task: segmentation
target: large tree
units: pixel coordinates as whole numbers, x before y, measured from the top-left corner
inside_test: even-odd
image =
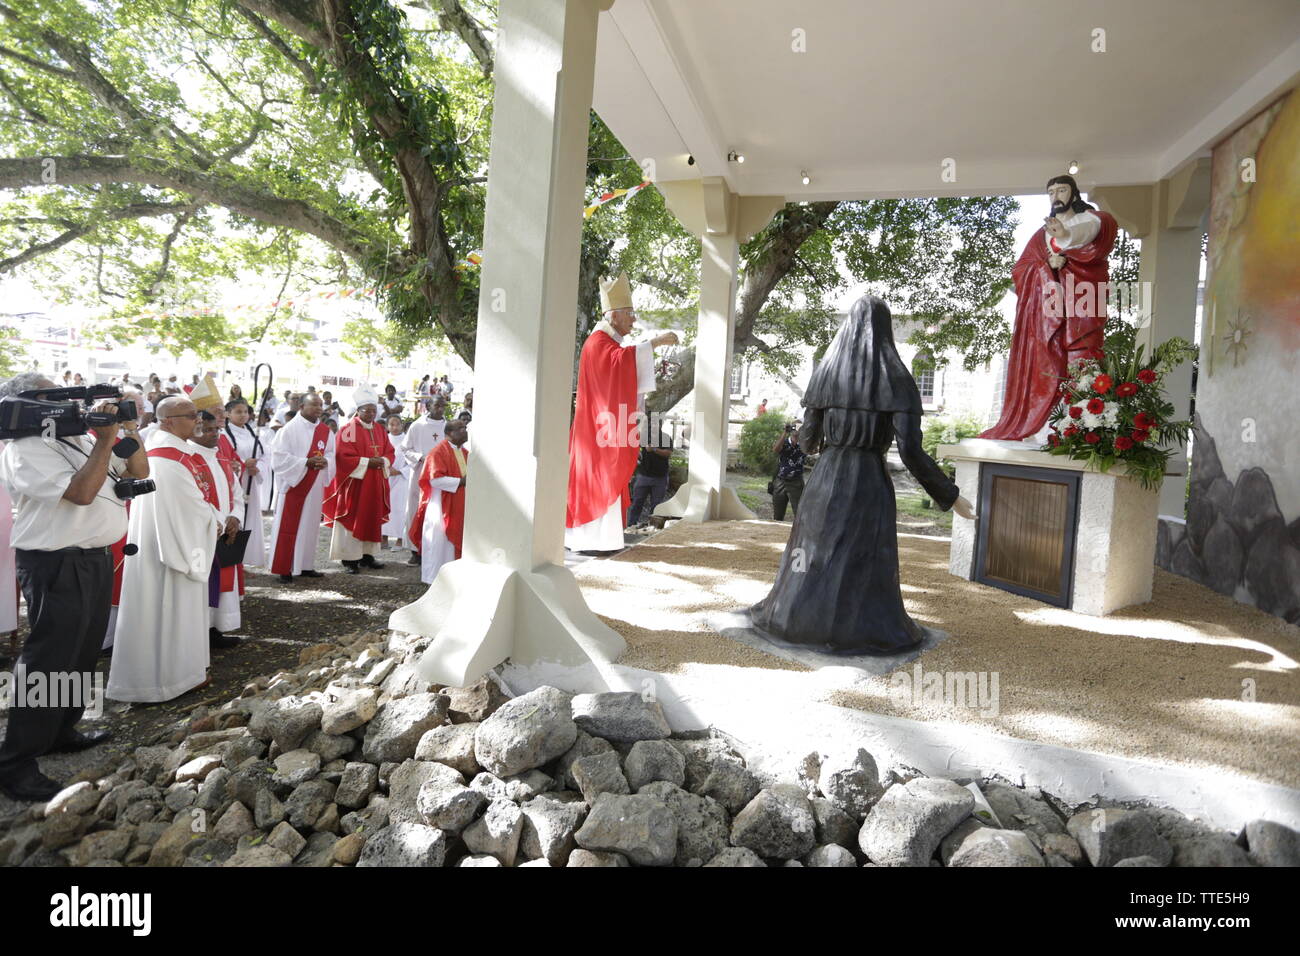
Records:
[[[0,188],[16,191],[0,208],[0,275],[22,269],[58,296],[108,307],[118,337],[143,334],[203,355],[239,342],[296,334],[283,309],[238,317],[213,310],[213,285],[254,276],[275,276],[280,300],[306,285],[328,282],[379,287],[381,308],[404,331],[394,341],[412,344],[433,335],[473,365],[478,271],[458,265],[481,241],[493,69],[495,4],[478,0],[178,0],[0,0]],[[1012,200],[978,199],[788,204],[743,250],[735,343],[739,357],[758,357],[777,373],[794,369],[802,343],[825,344],[832,332],[829,303],[851,281],[884,295],[896,311],[926,319],[921,336],[935,353],[957,346],[972,366],[1006,347],[1007,326],[993,308],[1009,281]],[[583,231],[578,313],[579,344],[598,316],[598,278],[622,269],[655,297],[651,308],[691,331],[698,292],[699,243],[679,226],[651,188],[588,219]],[[593,113],[587,174],[588,197],[641,181],[641,168]],[[689,340],[650,406],[664,411],[690,390],[694,366]]]

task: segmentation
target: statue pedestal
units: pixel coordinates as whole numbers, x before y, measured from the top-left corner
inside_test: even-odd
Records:
[[[1084,463],[1043,452],[1021,442],[969,438],[954,445],[940,445],[937,457],[951,459],[956,465],[956,483],[977,508],[977,519],[967,520],[953,514],[950,573],[1087,614],[1102,615],[1150,600],[1154,573],[1159,491],[1145,489],[1118,466],[1106,475],[1086,469]]]

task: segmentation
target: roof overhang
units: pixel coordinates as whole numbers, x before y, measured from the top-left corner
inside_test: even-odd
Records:
[[[797,5],[786,0],[617,0],[600,18],[593,106],[638,162],[650,160],[656,181],[719,177],[737,195],[784,196],[788,201],[923,196],[1013,195],[1040,192],[1047,178],[1077,160],[1081,187],[1151,183],[1172,175],[1300,80],[1300,4],[1293,0],[1090,0],[1064,4],[1025,0],[972,3],[967,0],[827,0]],[[1095,52],[1097,28],[1104,30],[1105,52]],[[727,159],[732,149],[746,156],[743,165]],[[944,179],[945,160],[951,160],[954,179]]]

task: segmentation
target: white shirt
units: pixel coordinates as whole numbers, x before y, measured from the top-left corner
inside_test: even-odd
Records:
[[[113,493],[113,481],[127,474],[125,462],[112,456],[102,487],[90,505],[77,505],[62,498],[75,474],[83,467],[96,442],[90,436],[72,436],[61,441],[34,436],[11,441],[0,455],[0,480],[12,496],[17,510],[11,542],[14,549],[52,551],[70,547],[89,548],[110,546],[125,536],[127,527],[125,504]]]
[[[1063,213],[1057,216],[1068,231],[1065,239],[1057,239],[1056,243],[1060,250],[1078,248],[1088,244],[1096,237],[1100,229],[1100,219],[1091,210],[1078,213],[1073,213],[1067,216]],[[1047,235],[1046,240],[1049,252],[1053,252],[1051,235]]]

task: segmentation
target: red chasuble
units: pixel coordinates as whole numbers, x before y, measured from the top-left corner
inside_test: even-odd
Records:
[[[340,523],[358,540],[380,542],[382,525],[387,521],[390,510],[390,484],[384,468],[367,468],[363,477],[359,479],[349,477],[364,458],[385,457],[391,466],[396,456],[384,427],[377,423],[367,430],[355,417],[337,431],[336,440],[336,467],[335,478],[326,489],[323,509],[327,524]]]
[[[1043,227],[1034,233],[1014,267],[1013,279],[1018,301],[1001,418],[995,426],[981,434],[981,438],[1017,440],[1032,436],[1043,427],[1058,399],[1061,382],[1070,362],[1102,347],[1106,316],[1104,283],[1109,281],[1108,258],[1116,237],[1117,223],[1109,213],[1093,210],[1101,222],[1097,236],[1085,246],[1063,251],[1066,262],[1055,274],[1048,264],[1049,253]]]
[[[636,348],[621,346],[603,330],[598,329],[589,336],[581,351],[575,411],[569,443],[570,460],[566,528],[575,528],[602,517],[614,502],[621,501],[624,513],[629,505],[628,484],[636,467],[639,450],[639,437],[635,419],[638,409]]]
[[[413,540],[419,540],[418,535],[422,533],[426,511],[432,492],[432,479],[445,477],[464,478],[465,473],[457,459],[455,446],[444,437],[427,457],[418,479],[420,498],[416,514],[408,531]],[[442,520],[447,538],[454,545],[456,560],[461,558],[464,524],[465,491],[464,487],[454,491],[441,491]],[[460,452],[467,466],[469,451],[462,446]]]

